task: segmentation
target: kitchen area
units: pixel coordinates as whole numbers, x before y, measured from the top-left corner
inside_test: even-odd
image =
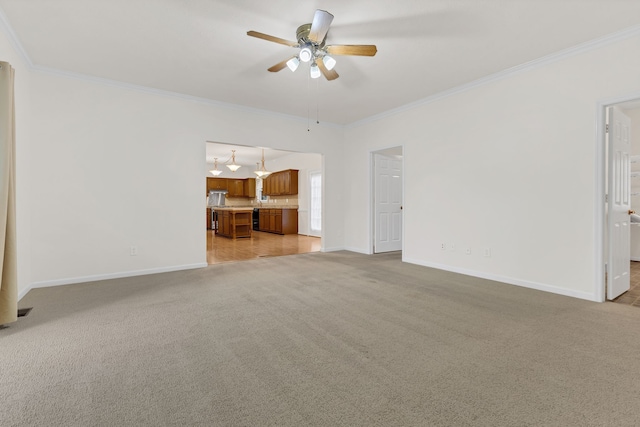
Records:
[[[297,153],[207,142],[206,205],[207,258],[209,264],[258,258],[321,251],[320,229],[321,225],[321,182],[320,178],[321,156],[317,154]],[[256,160],[255,167],[243,165],[242,161]],[[283,169],[271,170],[278,164],[282,165]],[[269,169],[265,167],[265,152],[269,153],[266,158]],[[300,165],[299,169],[290,166]]]

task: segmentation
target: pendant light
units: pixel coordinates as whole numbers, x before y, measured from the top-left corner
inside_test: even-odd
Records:
[[[235,163],[235,151],[237,150],[231,150],[232,152],[232,164],[228,164],[227,167],[233,172],[235,172],[242,166]]]
[[[254,171],[258,178],[264,179],[265,178],[272,173],[268,171],[267,171],[265,167],[264,150],[263,148],[262,150],[262,164],[261,169]]]
[[[217,158],[214,158],[214,169],[209,171],[211,172],[210,173],[215,176],[217,176],[221,174],[223,172],[220,170],[218,170],[217,165]]]

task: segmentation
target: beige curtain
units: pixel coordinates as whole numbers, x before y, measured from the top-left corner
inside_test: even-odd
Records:
[[[0,325],[15,322],[17,318],[17,273],[16,240],[15,193],[15,128],[14,105],[14,70],[8,62],[0,62],[0,248],[3,254],[0,258]]]

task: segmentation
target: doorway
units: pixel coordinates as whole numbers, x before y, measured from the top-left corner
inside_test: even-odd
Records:
[[[602,283],[597,289],[600,302],[606,300],[640,306],[640,278],[639,269],[640,253],[640,216],[635,215],[635,211],[640,211],[640,100],[636,99],[600,105],[599,133],[602,145],[599,154],[602,158],[603,169],[599,175],[603,177],[601,189],[604,203],[603,216],[602,257],[604,268],[600,275]]]
[[[206,258],[208,264],[311,252],[322,251],[322,228],[317,226],[312,234],[309,230],[310,205],[317,208],[315,219],[322,219],[322,201],[321,196],[312,191],[309,184],[309,175],[313,174],[315,181],[322,181],[323,156],[317,153],[297,152],[280,149],[229,144],[222,142],[206,141],[205,149],[206,153],[203,175],[207,181],[206,203],[207,207],[206,238]],[[250,236],[232,239],[218,235],[213,227],[214,223],[210,217],[211,208],[215,208],[216,204],[210,203],[209,186],[226,193],[221,206],[247,209],[253,212],[252,218],[256,217],[258,224],[252,224]],[[287,177],[297,176],[295,185],[285,179],[277,179],[282,187],[276,193],[266,196],[261,192],[263,180],[255,178],[258,173],[265,170],[270,173],[292,171]],[[285,216],[274,213],[281,210],[286,213],[286,221],[287,227],[284,233],[269,233],[274,231],[260,226],[260,213],[266,208],[273,216],[274,224],[279,216],[284,226]],[[229,167],[230,162],[238,166],[234,170]],[[317,197],[310,202],[312,193]],[[289,182],[289,186],[285,187],[284,181]],[[321,184],[314,189],[321,190]]]
[[[373,176],[372,181],[372,200],[373,204],[372,211],[373,215],[372,228],[372,253],[379,253],[397,251],[401,251],[403,247],[403,146],[399,146],[372,152],[371,159]]]

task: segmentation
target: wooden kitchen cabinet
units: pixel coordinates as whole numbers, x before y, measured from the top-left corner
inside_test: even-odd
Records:
[[[206,219],[207,223],[206,224],[206,228],[207,230],[211,229],[212,224],[211,215],[211,209],[207,208],[206,211]]]
[[[243,197],[256,198],[256,191],[255,178],[240,179],[218,178],[207,177],[207,196],[210,190],[228,190],[227,197]]]
[[[289,169],[272,173],[264,180],[263,189],[263,193],[270,196],[293,195],[298,195],[298,170]]]
[[[219,178],[207,177],[206,182],[207,180],[207,194],[208,196],[210,190],[228,190],[227,185],[227,179],[225,178]]]
[[[254,198],[256,197],[256,182],[255,178],[249,178],[244,180],[244,195],[245,197]]]
[[[244,188],[244,179],[228,179],[227,182],[228,192],[227,197],[245,197]]]
[[[298,216],[297,209],[260,209],[259,216],[259,230],[278,234],[298,234]]]
[[[262,231],[269,231],[269,209],[259,209],[259,230]]]

